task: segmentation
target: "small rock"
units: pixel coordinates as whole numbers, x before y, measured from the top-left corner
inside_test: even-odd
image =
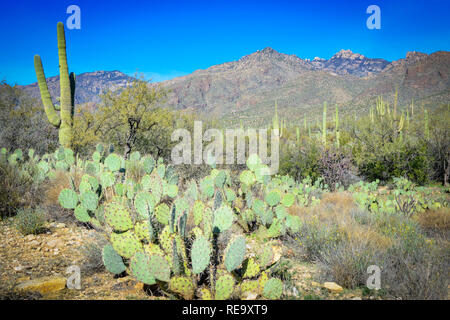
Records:
[[[59,223],[55,226],[58,228],[64,228],[67,226],[63,223]]]
[[[256,300],[257,296],[257,294],[255,293],[249,292],[245,292],[242,298],[244,299],[242,300]]]
[[[31,280],[23,282],[16,286],[16,290],[21,291],[33,292],[34,291],[44,294],[61,291],[66,287],[66,278],[58,276],[53,276],[49,277],[45,277]]]
[[[37,237],[35,235],[31,234],[29,235],[28,235],[24,238],[29,241],[36,239],[35,238]]]
[[[20,265],[16,267],[14,267],[14,269],[16,272],[20,272],[20,271],[24,270],[24,267]]]
[[[61,240],[55,239],[53,240],[51,240],[47,242],[47,246],[51,248],[55,248],[57,246],[61,246],[62,244]]]
[[[339,293],[343,291],[343,288],[337,284],[333,282],[325,282],[323,286],[323,287],[327,289],[331,292],[335,293]]]
[[[360,297],[355,297],[351,300],[362,300],[362,298]]]
[[[35,240],[32,241],[28,244],[33,247],[34,247],[39,245],[39,241]]]

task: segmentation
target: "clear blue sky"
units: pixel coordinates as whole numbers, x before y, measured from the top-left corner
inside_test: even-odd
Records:
[[[383,58],[391,61],[405,56],[407,51],[419,51],[429,53],[440,50],[450,50],[450,0],[383,1],[379,0],[340,1],[260,0],[253,1],[237,0],[216,1],[127,0],[115,1],[72,0],[24,1],[0,1],[0,80],[5,80],[9,83],[28,84],[36,81],[33,64],[34,53],[41,55],[47,77],[58,74],[56,23],[67,19],[66,8],[73,3],[81,7],[81,30],[66,30],[70,71],[77,73],[99,70],[119,70],[132,75],[137,70],[157,81],[185,74],[217,64],[234,60],[269,46],[280,52],[311,59],[316,56],[328,58],[341,49],[348,49],[375,58]],[[366,7],[376,3],[381,9],[381,30],[369,30],[366,26]]]

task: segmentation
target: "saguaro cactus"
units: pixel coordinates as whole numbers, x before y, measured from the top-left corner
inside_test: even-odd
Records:
[[[322,140],[324,145],[326,145],[326,138],[327,130],[326,126],[327,126],[326,120],[327,108],[327,104],[328,103],[324,102],[323,113],[322,134]]]
[[[339,131],[339,118],[338,111],[338,107],[336,104],[336,108],[335,123],[335,134],[336,142],[336,146],[338,149],[340,145],[339,142],[339,136],[340,138]]]
[[[75,74],[68,72],[64,26],[62,22],[58,22],[57,27],[58,50],[60,77],[60,106],[53,104],[48,88],[40,56],[35,54],[34,61],[35,69],[42,100],[48,120],[54,126],[59,129],[59,141],[62,146],[69,148],[71,147],[73,138],[72,134],[74,109],[75,79]]]

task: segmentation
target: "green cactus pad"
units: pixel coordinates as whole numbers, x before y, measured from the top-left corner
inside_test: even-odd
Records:
[[[152,285],[156,283],[155,279],[151,271],[149,257],[141,252],[137,252],[133,257],[130,262],[130,270],[132,275],[139,281],[145,284]]]
[[[141,157],[140,153],[139,151],[135,151],[131,153],[129,158],[131,162],[136,162],[140,161]]]
[[[200,189],[203,195],[204,195],[208,198],[212,198],[214,195],[214,181],[212,177],[208,176],[201,180],[200,185]]]
[[[142,162],[144,167],[144,169],[147,174],[151,174],[153,170],[155,167],[156,163],[153,157],[149,155],[144,157]]]
[[[81,222],[86,223],[90,221],[91,219],[91,218],[87,210],[84,206],[80,205],[79,205],[75,208],[74,213],[75,217]]]
[[[191,279],[187,277],[183,276],[175,276],[170,279],[169,286],[169,290],[170,290],[180,295],[186,300],[192,300],[194,296],[194,292],[195,290],[194,285]]]
[[[226,269],[230,272],[238,268],[243,262],[246,250],[246,242],[244,236],[238,236],[231,240],[227,247],[225,251],[225,265]]]
[[[178,186],[174,184],[167,184],[167,187],[165,189],[165,194],[171,198],[175,198],[177,196],[178,192]]]
[[[286,218],[286,226],[294,233],[296,233],[300,231],[301,225],[301,221],[299,217],[297,216],[287,215]]]
[[[151,224],[148,221],[137,222],[134,228],[134,231],[139,240],[145,240],[149,242],[149,240],[150,242],[152,237],[153,231]]]
[[[163,194],[163,186],[161,178],[160,179],[159,175],[152,174],[150,177],[149,184],[149,191],[151,192],[155,199],[155,203],[157,203],[160,201]]]
[[[214,179],[214,183],[217,188],[222,188],[224,186],[226,179],[226,175],[225,171],[221,170],[217,173],[217,174]]]
[[[249,209],[247,209],[243,212],[242,216],[245,222],[248,224],[252,222],[256,221],[256,216],[253,210]]]
[[[193,212],[194,222],[196,226],[200,225],[201,221],[202,221],[205,208],[205,206],[203,202],[199,200],[198,200],[194,202],[193,208]]]
[[[97,151],[95,151],[92,155],[92,160],[97,163],[99,163],[100,162],[102,157],[100,153]]]
[[[280,298],[282,294],[283,288],[283,284],[281,280],[276,278],[271,278],[265,283],[263,291],[263,295],[266,299],[275,300]]]
[[[295,195],[291,193],[288,193],[284,195],[281,202],[285,207],[289,207],[293,205],[295,201]]]
[[[122,197],[123,196],[125,195],[125,185],[122,183],[118,183],[114,185],[114,190],[117,195]]]
[[[58,199],[61,206],[66,209],[73,209],[77,206],[78,200],[78,196],[76,192],[70,189],[66,188],[60,192]]]
[[[107,188],[113,186],[115,181],[115,177],[114,173],[110,172],[103,172],[100,176],[100,182],[103,188]]]
[[[78,187],[80,193],[85,193],[83,192],[91,191],[92,189],[92,188],[89,182],[85,180],[82,180],[79,185],[79,189]]]
[[[90,161],[87,161],[85,165],[85,169],[86,173],[92,175],[96,175],[99,173],[100,169],[100,165],[101,164]]]
[[[236,198],[236,193],[230,188],[225,188],[226,201],[227,200],[229,202],[233,202]]]
[[[205,236],[209,239],[211,237],[213,230],[213,214],[212,210],[208,207],[206,207],[204,211],[203,216],[202,223],[203,221],[203,228]]]
[[[248,170],[244,170],[240,175],[240,179],[241,183],[246,185],[249,186],[253,185],[255,181],[255,176],[253,172]]]
[[[161,179],[164,179],[165,175],[166,168],[164,164],[159,164],[156,169],[157,174],[158,174]]]
[[[202,236],[198,236],[194,241],[191,250],[191,256],[193,273],[196,274],[202,273],[206,269],[210,262],[211,250],[211,245],[207,239]]]
[[[170,209],[168,205],[164,203],[160,203],[155,209],[155,215],[158,222],[164,225],[168,225],[169,224],[170,216]]]
[[[142,251],[142,246],[139,240],[136,236],[132,231],[128,231],[123,233],[118,234],[116,233],[112,233],[110,238],[112,246],[117,253],[123,257],[128,259],[132,257],[136,252]]]
[[[234,290],[234,283],[235,283],[233,278],[232,275],[228,274],[224,274],[224,275],[219,276],[216,282],[215,287],[215,299],[218,300],[226,300],[230,298]]]
[[[92,191],[86,191],[80,195],[80,201],[82,206],[89,210],[93,212],[95,211],[98,205],[98,201],[99,201],[98,197],[96,193]]]
[[[119,171],[121,167],[121,157],[114,153],[112,153],[105,159],[104,163],[106,167],[110,170],[114,172],[117,171]]]
[[[260,158],[257,154],[251,154],[248,158],[246,162],[247,167],[252,171],[255,172],[255,171],[262,163],[261,159]]]
[[[104,210],[105,220],[107,224],[111,226],[114,230],[121,231],[127,231],[133,227],[133,222],[131,218],[130,214],[128,210],[125,206],[120,203],[110,202],[105,205]]]
[[[259,290],[259,282],[256,280],[244,280],[241,285],[241,293],[255,293],[257,294]]]
[[[281,194],[278,190],[275,190],[268,192],[265,198],[265,200],[269,206],[275,206],[280,202],[281,198]]]
[[[161,281],[168,282],[170,281],[170,266],[167,261],[164,257],[160,255],[155,254],[150,256],[149,261],[150,272],[152,276],[156,279]]]
[[[272,263],[274,256],[273,250],[271,246],[270,245],[263,247],[263,251],[262,253],[259,257],[259,263],[262,268],[264,268],[268,266]]]
[[[274,216],[272,210],[268,209],[267,209],[259,216],[260,218],[260,220],[263,225],[268,226],[272,224]]]
[[[227,230],[231,227],[234,220],[234,214],[231,208],[227,205],[222,205],[221,207],[214,211],[213,230],[215,232],[222,232]]]
[[[170,228],[171,227],[167,226],[163,228],[163,229],[159,234],[159,242],[161,246],[167,254],[171,254],[172,253],[173,245],[173,238],[170,232]]]
[[[111,244],[108,244],[103,247],[102,252],[102,260],[105,267],[108,271],[114,274],[120,274],[126,270],[126,267],[121,256],[115,251]]]
[[[279,205],[275,207],[275,213],[277,218],[281,220],[285,218],[288,214],[286,210],[285,206],[281,205]]]
[[[134,202],[135,208],[141,217],[145,219],[149,217],[150,213],[153,212],[156,203],[157,203],[156,199],[154,195],[150,193],[145,191],[140,191],[136,196]]]
[[[215,193],[214,199],[214,203],[213,207],[215,211],[217,209],[222,205],[223,199],[223,198],[221,190],[217,190]]]
[[[252,208],[255,213],[259,216],[263,215],[267,208],[266,203],[263,201],[259,199],[255,199],[252,204]]]
[[[188,184],[187,188],[186,189],[185,196],[190,199],[194,201],[198,200],[198,189],[197,184],[195,180],[191,180]]]
[[[282,220],[276,218],[272,220],[274,221],[273,222],[267,230],[267,236],[271,238],[275,238],[281,236],[284,232]]]
[[[243,267],[244,271],[243,278],[253,278],[259,275],[260,271],[260,267],[259,266],[253,258],[249,258],[244,262]]]
[[[270,170],[268,166],[264,165],[261,165],[257,167],[254,172],[255,173],[256,181],[263,184],[267,185],[270,180]]]

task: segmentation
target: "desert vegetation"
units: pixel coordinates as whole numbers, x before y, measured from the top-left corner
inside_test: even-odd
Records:
[[[278,130],[280,139],[280,172],[272,176],[266,174],[268,167],[256,154],[247,154],[247,162],[241,165],[171,165],[172,133],[177,128],[192,130],[197,115],[163,108],[167,93],[164,88],[137,79],[124,88],[104,93],[100,104],[74,105],[75,77],[68,72],[63,25],[58,25],[61,92],[59,105],[53,103],[48,91],[40,58],[34,58],[43,105],[3,81],[0,86],[0,224],[5,236],[16,230],[16,237],[46,238],[59,223],[92,235],[92,239],[81,238],[77,244],[82,255],[83,275],[103,275],[112,281],[131,278],[145,297],[168,299],[347,299],[351,298],[392,299],[448,299],[449,241],[449,177],[450,171],[449,104],[429,110],[410,104],[406,106],[388,103],[379,97],[365,114],[341,116],[339,106],[329,107],[324,101],[322,123],[307,121],[292,125],[280,116],[275,105],[271,130]],[[367,286],[369,265],[380,268],[381,288],[376,290]],[[3,275],[4,286],[0,283],[0,298],[11,298],[16,283],[7,285]],[[219,119],[203,119],[207,127],[224,129]],[[298,271],[305,268],[311,271],[305,283]],[[5,256],[10,247],[2,245],[0,253]]]

